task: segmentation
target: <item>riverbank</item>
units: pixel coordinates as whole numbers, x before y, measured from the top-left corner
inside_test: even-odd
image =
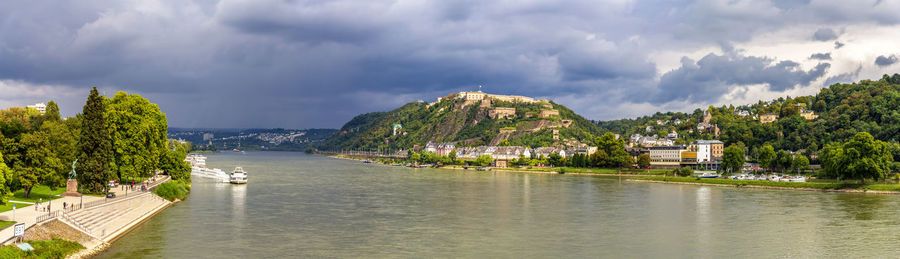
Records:
[[[621,170],[610,168],[582,168],[560,167],[509,167],[505,168],[491,168],[491,170],[498,171],[525,173],[548,174],[590,175],[597,176],[615,176],[638,177],[654,176],[659,175],[664,175],[667,171],[660,169],[636,170]],[[324,155],[332,158],[356,161],[367,161],[384,165],[390,165],[379,161],[364,158],[339,155]],[[447,166],[437,166],[428,168],[459,170],[465,170],[465,166],[455,165],[449,165]],[[476,167],[470,166],[468,168],[474,171]]]
[[[729,179],[707,178],[683,177],[673,177],[654,176],[634,179],[628,179],[625,181],[655,183],[697,185],[726,187],[783,190],[811,191],[834,192],[861,193],[886,194],[900,194],[900,184],[883,184],[877,183],[865,184],[842,182],[781,182],[758,180],[741,180]]]

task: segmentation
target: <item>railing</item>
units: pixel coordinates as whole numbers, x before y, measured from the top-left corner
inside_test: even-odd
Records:
[[[159,180],[151,181],[151,183],[146,190],[141,190],[135,191],[119,196],[118,194],[116,198],[104,198],[104,199],[81,204],[73,204],[67,207],[63,210],[58,210],[41,215],[36,218],[35,224],[50,220],[60,216],[60,213],[73,212],[81,209],[85,209],[125,200],[131,197],[149,192],[156,188],[160,184],[169,181],[171,176],[165,176]]]
[[[62,214],[61,212],[61,217],[71,223],[75,225],[83,231],[87,233],[91,233],[91,230],[79,222],[70,217],[67,213],[63,212]]]
[[[41,215],[36,218],[35,224],[41,223],[57,217],[60,213],[60,211],[54,211],[47,214],[45,214]]]

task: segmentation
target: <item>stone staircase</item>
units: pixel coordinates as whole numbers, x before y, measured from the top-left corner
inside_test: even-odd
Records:
[[[102,238],[111,233],[112,230],[115,230],[129,223],[134,219],[139,217],[169,202],[153,194],[148,192],[134,197],[101,206],[76,211],[67,215],[66,220],[71,220],[74,225],[78,226],[90,234],[97,237]]]

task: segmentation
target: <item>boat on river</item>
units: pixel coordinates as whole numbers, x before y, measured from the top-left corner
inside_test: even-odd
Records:
[[[247,172],[242,169],[242,167],[236,167],[229,176],[230,176],[230,182],[233,184],[246,184],[247,182]]]

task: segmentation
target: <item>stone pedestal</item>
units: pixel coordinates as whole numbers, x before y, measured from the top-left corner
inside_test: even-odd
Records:
[[[67,183],[66,192],[60,195],[65,196],[69,196],[78,197],[82,195],[79,193],[78,192],[78,187],[77,189],[78,184],[77,180],[73,179],[71,179],[67,181]]]

